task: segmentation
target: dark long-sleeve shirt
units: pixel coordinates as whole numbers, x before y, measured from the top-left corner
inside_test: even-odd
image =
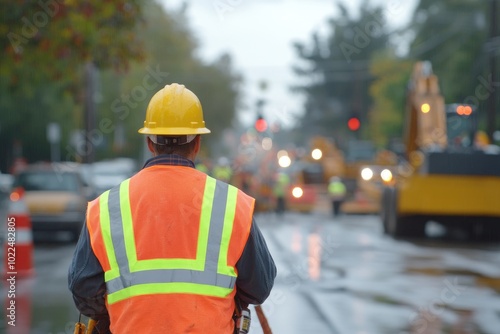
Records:
[[[106,285],[104,279],[104,272],[91,247],[89,233],[85,223],[75,250],[73,259],[68,272],[68,285],[73,297],[76,306],[81,313],[89,317],[106,322],[108,318],[108,314],[105,304]],[[242,255],[236,265],[238,276],[236,281],[237,295],[241,302],[247,304],[262,304],[270,294],[276,274],[276,268],[265,241],[253,218],[249,237],[245,246]],[[156,165],[176,165],[194,167],[193,163],[189,160],[177,155],[161,155],[147,161],[144,168]]]

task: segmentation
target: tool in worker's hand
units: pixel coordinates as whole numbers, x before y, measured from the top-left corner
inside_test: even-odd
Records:
[[[85,330],[86,328],[85,324],[81,323],[82,322],[77,322],[75,325],[74,334],[85,334]]]
[[[86,327],[84,323],[81,322],[81,315],[80,313],[78,321],[75,325],[75,327],[74,334],[85,334]]]
[[[262,308],[260,305],[256,305],[255,308],[258,318],[262,328],[264,334],[272,334],[272,332]]]
[[[89,318],[89,321],[88,321],[86,334],[92,334],[93,331],[97,322],[96,321],[96,320]]]

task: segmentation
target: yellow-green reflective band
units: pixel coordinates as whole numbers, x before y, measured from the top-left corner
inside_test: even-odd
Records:
[[[144,270],[163,269],[187,269],[204,271],[208,239],[208,235],[212,210],[212,205],[214,197],[216,182],[213,178],[207,177],[206,184],[205,184],[200,221],[197,250],[195,259],[151,259],[138,261],[137,258],[134,244],[134,253],[132,254],[127,253],[130,265],[130,271],[132,272]],[[128,221],[122,223],[132,226],[132,218]],[[134,242],[135,239],[131,237],[129,237],[130,242]]]
[[[110,270],[105,272],[105,281],[111,280],[120,276],[119,268],[116,259],[115,253],[111,236],[110,219],[108,207],[109,189],[99,197],[100,225],[101,230],[104,244],[106,252],[110,267]]]
[[[179,283],[156,283],[136,285],[128,287],[107,296],[107,301],[109,305],[131,297],[152,294],[168,294],[179,293],[203,295],[224,298],[232,292],[232,288],[215,287],[196,283]]]
[[[200,221],[196,259],[161,259],[137,260],[135,240],[129,195],[129,180],[125,181],[118,187],[113,188],[109,194],[109,225],[110,235],[116,256],[115,265],[119,267],[119,276],[105,278],[108,292],[108,304],[130,294],[122,291],[133,291],[132,295],[150,293],[175,293],[179,289],[185,293],[200,294],[225,297],[234,289],[236,278],[234,267],[227,266],[227,260],[229,245],[235,213],[237,197],[237,189],[207,176],[203,197]],[[139,287],[149,286],[146,290]],[[156,286],[160,290],[153,290]]]
[[[226,208],[224,218],[224,223],[222,232],[222,236],[218,261],[218,273],[232,276],[236,277],[235,268],[227,265],[229,247],[233,226],[236,208],[238,190],[234,186],[229,186],[226,204]]]
[[[130,181],[131,180],[127,179],[120,184],[119,193],[119,198],[120,204],[119,204],[122,223],[123,229],[123,239],[125,244],[126,256],[130,269],[134,266],[137,261],[135,238],[133,228],[131,209],[130,205],[129,188]]]

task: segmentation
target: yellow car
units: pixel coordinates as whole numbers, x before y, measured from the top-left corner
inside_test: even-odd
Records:
[[[15,177],[13,188],[13,192],[17,192],[25,199],[31,218],[33,232],[36,237],[36,232],[60,232],[58,231],[70,232],[74,240],[78,238],[84,221],[87,202],[86,190],[88,191],[83,181],[79,170],[74,165],[54,164],[42,164],[40,165],[31,165],[19,172]]]
[[[383,186],[393,185],[396,181],[397,173],[397,168],[394,166],[376,165],[361,165],[359,174],[354,192],[341,206],[341,212],[349,214],[378,214],[381,208],[380,208]]]

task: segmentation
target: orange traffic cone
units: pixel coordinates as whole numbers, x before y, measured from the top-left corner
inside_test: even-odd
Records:
[[[26,277],[34,274],[33,259],[33,243],[31,219],[25,200],[23,198],[24,192],[20,187],[12,192],[8,206],[6,236],[4,244],[5,248],[4,253],[4,274],[7,276]]]

